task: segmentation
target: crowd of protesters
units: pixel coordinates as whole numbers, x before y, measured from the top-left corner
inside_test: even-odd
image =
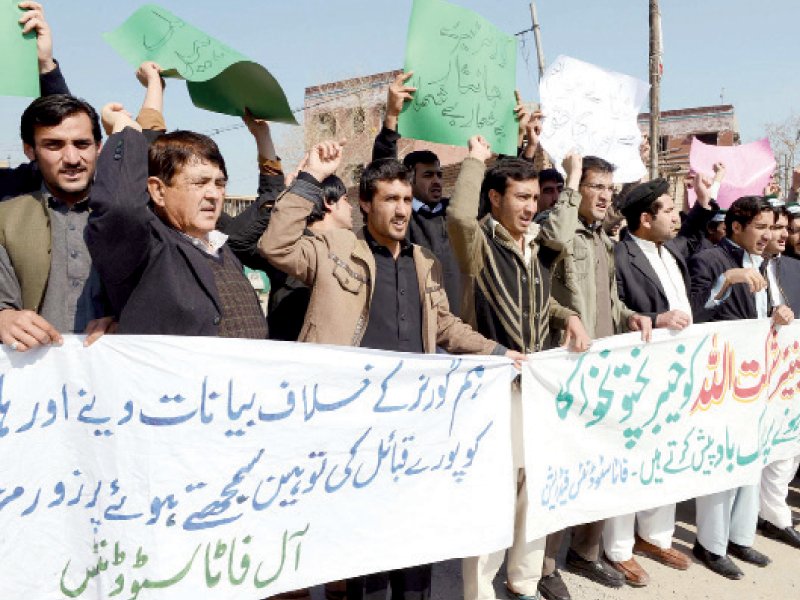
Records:
[[[42,94],[21,114],[21,138],[29,163],[0,171],[0,342],[17,352],[61,342],[64,333],[87,333],[86,345],[105,333],[213,336],[296,341],[420,353],[436,352],[505,355],[520,364],[528,354],[560,346],[584,353],[595,339],[635,330],[647,343],[654,327],[681,330],[696,322],[769,318],[777,326],[789,324],[800,309],[800,168],[785,198],[773,186],[761,196],[743,196],[722,212],[715,201],[727,168],[717,163],[712,173],[690,173],[687,179],[697,198],[690,211],[680,212],[664,178],[614,185],[615,165],[595,156],[568,155],[559,169],[536,170],[544,155],[539,143],[543,115],[529,112],[518,96],[519,150],[516,157],[496,156],[481,135],[472,136],[451,198],[443,197],[442,165],[434,152],[418,151],[398,157],[398,116],[415,91],[403,73],[389,86],[384,124],[359,182],[358,204],[365,225],[355,232],[345,184],[337,176],[346,142],[333,139],[313,146],[295,174],[285,175],[266,121],[243,117],[257,147],[259,172],[258,200],[235,218],[223,213],[227,176],[225,161],[213,139],[192,131],[168,131],[163,106],[165,86],[157,63],[143,63],[135,74],[146,92],[136,118],[120,103],[108,103],[100,112],[70,92],[52,53],[52,37],[40,4],[24,1],[23,30],[36,32]],[[675,504],[573,527],[529,543],[525,538],[526,480],[523,462],[519,383],[512,393],[512,439],[517,503],[513,545],[506,551],[462,560],[464,599],[494,600],[493,580],[505,559],[508,595],[520,599],[568,600],[571,595],[559,572],[558,557],[567,543],[565,569],[608,587],[646,586],[651,577],[633,555],[644,556],[680,571],[691,567],[690,557],[673,547]],[[760,483],[697,498],[697,536],[692,555],[710,570],[732,580],[744,577],[737,560],[767,568],[771,560],[754,547],[757,531],[800,549],[787,501],[788,489],[800,462],[800,456],[765,466]],[[430,596],[431,564],[326,584],[327,598],[424,600]],[[272,287],[266,317],[242,265],[267,272]],[[304,599],[308,589],[279,596]]]

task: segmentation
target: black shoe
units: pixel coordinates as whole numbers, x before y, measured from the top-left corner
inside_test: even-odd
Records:
[[[703,547],[700,543],[696,541],[692,551],[695,557],[712,571],[729,579],[738,580],[743,578],[744,574],[734,562],[727,556],[721,556],[710,552]]]
[[[778,540],[793,547],[800,549],[800,533],[792,527],[789,527],[782,529],[765,520],[759,520],[759,530],[767,537]]]
[[[727,550],[729,555],[759,567],[765,567],[771,563],[771,559],[762,553],[749,546],[743,546],[729,541]]]
[[[610,588],[620,588],[624,586],[625,580],[624,576],[609,565],[600,560],[590,561],[582,558],[574,550],[570,548],[566,558],[566,564],[570,572],[585,577],[590,580]]]
[[[571,596],[567,587],[560,575],[559,571],[555,570],[552,574],[541,577],[538,583],[537,588],[541,596],[546,600],[571,600]]]

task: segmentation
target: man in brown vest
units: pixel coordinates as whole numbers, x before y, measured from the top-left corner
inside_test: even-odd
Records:
[[[37,163],[44,183],[39,190],[0,203],[0,341],[14,350],[23,351],[40,346],[62,343],[61,332],[86,332],[90,334],[89,342],[105,330],[109,323],[101,282],[93,267],[84,239],[84,232],[88,217],[88,195],[94,175],[101,137],[99,121],[95,110],[83,100],[63,94],[38,98],[22,113],[21,130],[26,157]]]

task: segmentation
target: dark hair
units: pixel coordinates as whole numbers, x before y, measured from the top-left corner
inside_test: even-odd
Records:
[[[558,170],[550,168],[541,170],[538,174],[538,178],[541,185],[545,183],[551,182],[555,182],[560,185],[564,185],[565,181],[564,178]]]
[[[776,224],[778,219],[782,216],[787,216],[787,223],[791,218],[791,216],[786,208],[785,204],[775,205],[771,204],[771,207],[774,214],[774,220]]]
[[[92,134],[95,142],[100,143],[102,136],[98,115],[94,108],[84,100],[65,94],[56,94],[37,98],[24,111],[21,118],[20,129],[22,141],[31,147],[35,147],[35,127],[51,127],[59,125],[64,119],[79,113],[85,113],[89,118],[92,125]]]
[[[389,182],[399,180],[410,184],[410,173],[407,167],[396,159],[387,158],[373,161],[364,168],[359,184],[359,200],[366,202],[371,202],[377,189],[377,182]]]
[[[603,159],[595,156],[587,156],[583,158],[582,167],[581,184],[590,170],[604,174],[613,174],[617,168],[614,165]]]
[[[739,198],[731,204],[725,216],[726,236],[731,237],[733,233],[733,223],[739,223],[743,229],[752,222],[761,212],[768,211],[772,212],[772,208],[763,196],[744,196]]]
[[[497,161],[495,165],[486,172],[480,191],[480,202],[478,219],[491,212],[491,204],[489,198],[489,191],[493,190],[501,195],[505,194],[509,179],[515,181],[525,181],[539,178],[532,162],[516,158],[505,158]]]
[[[660,198],[655,198],[647,205],[638,204],[626,211],[619,211],[622,216],[626,219],[628,228],[630,232],[635,234],[641,226],[642,222],[641,217],[645,213],[655,217],[663,205]]]
[[[148,167],[149,175],[158,178],[166,184],[170,186],[176,173],[192,160],[211,163],[219,167],[227,180],[227,172],[224,160],[217,145],[210,137],[190,131],[179,130],[159,136],[150,146],[148,156]]]
[[[429,150],[417,150],[419,151],[414,151],[406,155],[403,160],[404,166],[408,169],[412,176],[413,176],[417,164],[432,164],[440,162],[438,156],[433,152]]]
[[[315,204],[306,221],[309,225],[320,220],[324,219],[326,213],[331,211],[329,204],[334,204],[347,194],[347,189],[343,181],[337,175],[330,175],[321,182],[322,190],[323,202],[321,206]]]

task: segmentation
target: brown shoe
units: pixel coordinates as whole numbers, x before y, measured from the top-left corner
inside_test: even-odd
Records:
[[[633,587],[645,587],[650,581],[650,577],[647,572],[643,569],[633,557],[629,560],[617,562],[609,560],[606,556],[606,561],[617,571],[624,575],[626,583]]]
[[[673,548],[663,549],[647,541],[636,535],[633,550],[635,554],[647,557],[677,570],[687,570],[691,564],[691,559],[685,554]]]

